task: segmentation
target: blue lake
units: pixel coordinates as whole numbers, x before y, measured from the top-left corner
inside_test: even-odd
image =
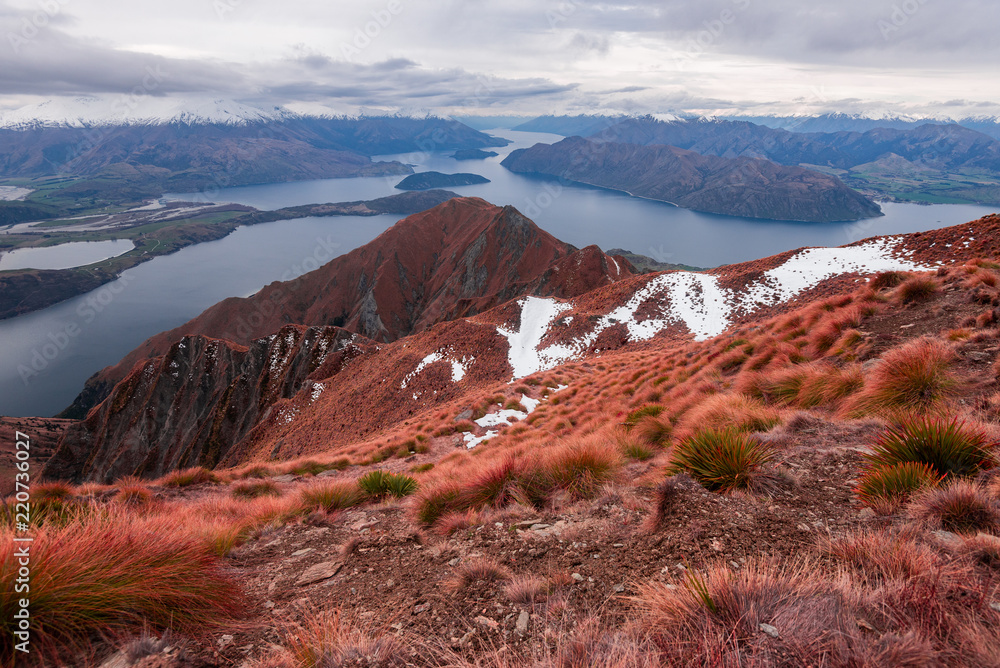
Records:
[[[399,220],[400,216],[305,218],[241,228],[223,239],[193,246],[127,270],[118,281],[52,307],[0,323],[0,415],[51,415],[68,406],[91,374],[118,360],[148,337],[181,324],[223,298],[251,294],[272,281],[291,279],[371,240]],[[408,154],[381,157],[413,164],[417,171],[472,172],[490,178],[492,183],[452,188],[458,194],[481,197],[497,204],[511,204],[556,237],[580,247],[595,243],[604,249],[623,248],[664,261],[708,267],[762,257],[800,246],[837,246],[875,235],[927,230],[965,222],[996,211],[983,206],[884,204],[885,216],[855,223],[833,224],[790,223],[702,214],[601,189],[564,186],[555,181],[512,174],[498,164],[511,149],[561,140],[561,136],[498,130],[491,133],[514,140],[512,145],[496,150],[501,156],[484,160],[456,161],[448,153]],[[401,177],[373,177],[288,183],[167,195],[172,200],[238,202],[264,209],[311,203],[365,200],[401,192],[393,188]]]

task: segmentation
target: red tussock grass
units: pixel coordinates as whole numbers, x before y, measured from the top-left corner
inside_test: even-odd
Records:
[[[83,515],[76,521],[60,526],[44,526],[35,531],[30,551],[31,586],[32,646],[37,661],[53,660],[63,651],[83,650],[95,635],[108,636],[121,632],[168,628],[195,635],[229,624],[242,610],[240,590],[220,569],[219,562],[204,543],[171,518],[163,516],[141,517],[123,509],[110,509],[105,513]],[[13,611],[16,599],[25,596],[13,590],[18,571],[13,531],[3,530],[0,536],[4,556],[0,570],[0,610]],[[10,615],[3,615],[0,655],[12,657],[14,621]]]
[[[897,287],[894,293],[895,298],[902,304],[912,304],[926,301],[939,292],[939,287],[936,281],[932,278],[928,276],[913,276],[905,281]]]
[[[508,568],[491,559],[477,559],[466,561],[458,565],[452,578],[447,581],[446,586],[453,592],[461,591],[477,584],[503,582],[510,580],[512,573]]]
[[[916,519],[928,522],[934,527],[957,533],[996,532],[1000,525],[1000,506],[996,500],[990,496],[982,486],[966,480],[956,480],[946,486],[928,490],[914,497],[908,506],[908,513]]]
[[[906,501],[914,493],[922,489],[937,485],[942,477],[932,466],[923,462],[901,462],[893,464],[884,464],[872,466],[862,474],[854,491],[861,502],[870,507],[886,509],[894,508]]]
[[[322,668],[338,666],[377,666],[387,668],[402,668],[407,665],[415,653],[407,639],[387,632],[379,632],[371,627],[344,619],[338,609],[307,615],[304,622],[289,629],[285,637],[285,651],[269,664],[275,668]]]
[[[310,509],[319,508],[326,512],[331,512],[348,508],[361,504],[366,500],[366,495],[355,480],[327,480],[313,483],[303,488],[300,494],[301,502],[304,507]]]
[[[199,484],[214,483],[220,482],[220,477],[212,471],[204,467],[193,467],[186,469],[175,471],[164,476],[157,480],[156,484],[166,487],[185,487]]]
[[[269,480],[245,480],[240,482],[234,483],[231,487],[231,493],[235,498],[253,499],[264,496],[281,496],[281,491],[275,483]]]
[[[760,401],[744,394],[735,393],[711,396],[701,401],[685,413],[678,425],[678,432],[685,435],[690,435],[699,430],[712,429],[725,429],[729,428],[744,432],[767,431],[781,422],[781,418],[776,410],[765,405]]]
[[[880,363],[869,372],[864,387],[847,406],[847,414],[856,417],[883,412],[889,414],[900,411],[923,412],[941,408],[960,390],[960,383],[951,370],[954,354],[951,348],[936,339],[922,338],[910,342],[887,352]]]

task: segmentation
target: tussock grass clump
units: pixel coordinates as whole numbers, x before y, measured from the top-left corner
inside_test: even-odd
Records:
[[[301,491],[301,497],[303,505],[308,508],[320,508],[327,512],[340,510],[358,505],[365,500],[365,494],[356,481],[352,480],[330,480],[311,484]]]
[[[205,544],[192,536],[183,526],[163,516],[141,517],[120,507],[101,514],[82,515],[75,521],[61,526],[43,526],[34,532],[31,548],[31,646],[37,657],[61,665],[56,653],[84,649],[93,637],[147,629],[172,629],[182,632],[200,633],[232,621],[242,607],[239,587],[219,569],[219,563]],[[0,531],[0,553],[7,555],[0,562],[0,610],[13,611],[24,594],[14,593],[19,563],[9,556],[15,552],[14,531]],[[0,619],[0,656],[14,656],[13,641],[16,622],[10,614]]]
[[[530,606],[544,601],[550,591],[550,584],[544,579],[535,575],[523,575],[511,578],[504,589],[504,594],[507,600],[513,603]]]
[[[912,341],[887,353],[880,364],[874,367],[867,378],[864,389],[859,393],[849,409],[850,415],[857,416],[880,412],[905,411],[925,412],[941,406],[958,391],[959,383],[950,368],[954,355],[952,349],[937,340],[924,338]]]
[[[864,457],[870,468],[889,466],[909,462],[929,465],[939,477],[971,476],[981,471],[992,469],[996,466],[995,452],[996,444],[990,441],[982,430],[953,419],[949,421],[926,416],[906,420],[882,432],[872,446],[873,452]]]
[[[909,304],[923,302],[928,300],[936,294],[939,290],[938,284],[933,278],[926,276],[913,276],[899,285],[895,291],[894,295],[901,304]]]
[[[192,467],[186,469],[175,471],[166,475],[158,481],[162,486],[169,487],[185,487],[199,484],[212,483],[218,483],[220,480],[219,476],[212,471],[204,467]]]
[[[414,517],[421,525],[432,526],[445,514],[490,508],[501,508],[514,504],[541,507],[558,492],[566,493],[572,501],[593,498],[605,484],[613,480],[622,462],[613,446],[596,440],[590,440],[561,446],[539,456],[525,457],[509,455],[498,461],[465,475],[464,482],[450,481],[417,492],[413,507]]]
[[[322,611],[317,614],[306,615],[306,621],[295,627],[286,635],[285,642],[287,653],[286,661],[275,664],[281,668],[316,668],[358,666],[378,666],[388,668],[401,668],[407,665],[410,658],[410,651],[404,638],[388,633],[377,633],[374,629],[343,619],[339,610],[331,611]]]
[[[861,502],[870,507],[886,508],[906,501],[911,495],[919,490],[937,485],[942,476],[929,464],[922,462],[908,461],[891,464],[876,465],[865,471],[860,478],[855,492]]]
[[[508,568],[491,559],[477,559],[461,563],[456,569],[454,576],[448,583],[449,588],[455,591],[460,591],[477,584],[498,582],[510,580],[512,573]]]
[[[927,521],[948,531],[959,533],[994,532],[1000,525],[1000,508],[997,503],[981,486],[965,480],[956,480],[945,487],[928,490],[913,499],[907,511],[915,518]]]
[[[59,481],[34,484],[30,489],[30,494],[32,502],[37,503],[52,501],[64,501],[70,499],[74,494],[74,490],[72,486],[67,483]]]
[[[743,432],[767,431],[781,422],[780,416],[773,408],[766,406],[760,401],[744,394],[735,393],[710,396],[689,410],[681,420],[680,431],[688,434],[705,429],[731,429]]]
[[[916,541],[914,532],[893,532],[882,529],[871,531],[858,531],[827,539],[819,545],[820,552],[850,568],[852,573],[860,582],[877,585],[892,581],[928,581],[940,578],[941,585],[945,585],[959,575],[960,569],[946,563],[940,554],[927,545]]]
[[[542,477],[552,488],[568,492],[573,499],[584,499],[593,498],[604,485],[612,480],[621,463],[613,449],[595,441],[565,444],[549,452],[542,460]]]
[[[896,271],[881,272],[872,277],[868,285],[871,289],[876,291],[888,288],[894,288],[905,282],[910,275],[904,272]]]
[[[460,505],[459,501],[462,496],[462,488],[457,482],[447,481],[431,487],[425,487],[419,490],[414,496],[413,516],[416,521],[423,526],[433,526],[446,514],[455,510]]]
[[[379,500],[389,497],[400,498],[413,494],[417,488],[417,481],[408,475],[391,473],[379,469],[371,471],[360,478],[357,482],[358,486],[372,499]]]
[[[645,415],[636,422],[634,427],[631,431],[632,435],[649,445],[657,447],[662,447],[669,439],[673,431],[673,427],[669,419],[656,415]]]
[[[245,499],[254,499],[265,496],[281,496],[281,491],[275,483],[269,480],[247,480],[232,484],[231,493],[233,497]]]
[[[125,478],[118,482],[118,490],[113,498],[115,502],[127,505],[142,505],[150,502],[153,497],[152,492],[139,479],[133,478]]]
[[[672,473],[685,471],[706,488],[712,491],[726,492],[738,489],[748,489],[761,473],[761,468],[774,458],[775,453],[772,447],[745,433],[732,429],[715,430],[709,429],[700,431],[678,444],[673,452],[670,467]]]
[[[267,478],[275,475],[275,471],[271,467],[263,465],[253,465],[236,473],[236,477],[244,479],[249,478]]]

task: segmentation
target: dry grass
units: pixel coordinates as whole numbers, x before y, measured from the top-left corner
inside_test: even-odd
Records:
[[[366,496],[355,480],[331,480],[313,483],[303,488],[300,494],[302,505],[307,508],[319,508],[326,512],[331,512],[355,506],[365,501]]]
[[[923,412],[943,408],[948,400],[957,394],[961,384],[950,369],[955,355],[950,347],[935,339],[921,338],[887,352],[881,362],[872,369],[867,378],[864,388],[847,407],[848,414],[855,417],[881,413],[891,415],[900,411]]]
[[[210,549],[175,520],[164,516],[141,517],[126,509],[81,515],[77,521],[60,526],[45,526],[35,531],[31,551],[31,584],[32,646],[38,660],[52,659],[61,652],[85,648],[96,635],[109,635],[119,632],[170,628],[195,635],[231,622],[241,609],[241,596],[235,583],[220,570],[220,565]],[[16,610],[14,581],[17,576],[17,561],[6,557],[0,564],[0,608],[6,611]],[[13,618],[4,614],[0,654],[12,657]],[[4,530],[0,538],[3,554],[14,555],[14,532]]]
[[[269,480],[245,480],[232,484],[230,491],[233,496],[237,498],[248,499],[253,499],[264,496],[281,496],[281,489],[273,482]]]
[[[506,581],[511,580],[512,574],[508,568],[491,559],[476,559],[461,563],[456,569],[452,578],[447,581],[447,587],[454,592],[461,591],[473,586]]]
[[[1000,525],[1000,504],[988,494],[982,486],[965,480],[957,480],[946,486],[928,490],[914,497],[908,508],[909,514],[914,518],[928,522],[934,527],[958,533],[996,532]]]
[[[703,400],[685,414],[680,422],[678,431],[685,435],[690,435],[700,430],[713,429],[732,429],[744,432],[767,431],[781,422],[778,412],[752,397],[737,393],[711,396]]]
[[[220,482],[220,477],[212,471],[203,467],[193,467],[169,473],[157,480],[157,484],[166,487],[185,487],[194,485]]]

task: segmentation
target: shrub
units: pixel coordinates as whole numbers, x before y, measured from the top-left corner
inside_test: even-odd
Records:
[[[935,486],[942,478],[931,465],[923,462],[898,462],[900,463],[876,465],[863,473],[855,490],[860,501],[870,507],[888,502],[903,502],[913,493],[926,487]]]
[[[906,462],[928,464],[939,477],[948,476],[971,476],[983,470],[992,469],[996,464],[993,454],[995,444],[991,443],[984,432],[955,419],[948,421],[931,417],[922,417],[907,420],[882,432],[872,446],[873,452],[864,457],[869,467],[890,466]]]
[[[957,480],[945,487],[928,490],[914,498],[908,510],[914,518],[930,521],[948,531],[960,533],[993,532],[1000,526],[1000,510],[995,502],[982,487],[966,480]]]
[[[881,363],[872,370],[864,388],[852,404],[850,412],[855,415],[863,415],[874,411],[887,410],[925,411],[939,406],[958,390],[958,382],[949,369],[954,353],[946,345],[931,339],[918,339],[886,353]]]
[[[417,488],[417,483],[415,479],[404,474],[395,474],[380,470],[373,470],[361,477],[357,484],[370,498],[380,500],[389,496],[400,498],[413,494]]]
[[[233,484],[231,491],[233,497],[247,499],[253,499],[264,496],[280,496],[281,492],[277,485],[273,482],[269,480],[260,480],[250,481],[248,480]]]
[[[160,479],[160,484],[166,487],[184,487],[206,483],[215,483],[219,482],[219,477],[212,471],[204,467],[192,467],[186,469],[175,471],[167,475]]]
[[[700,431],[678,444],[672,454],[671,469],[674,473],[684,470],[709,490],[722,492],[748,488],[763,465],[774,459],[774,451],[770,446],[749,435],[733,429],[715,430],[709,429]]]
[[[311,484],[302,490],[301,495],[303,505],[309,508],[319,507],[325,511],[330,512],[356,506],[364,501],[365,495],[356,482],[352,480],[330,480]]]
[[[86,516],[64,526],[43,527],[34,532],[31,548],[31,584],[32,650],[45,665],[65,665],[54,658],[57,653],[85,647],[92,637],[167,628],[194,633],[217,628],[235,617],[242,605],[238,586],[219,569],[219,563],[203,543],[192,537],[183,526],[164,517],[140,518],[123,508]],[[0,586],[0,609],[13,612],[23,594],[15,593],[14,583],[18,573],[13,530],[0,532]],[[12,657],[16,621],[10,613],[0,620],[0,656]]]

